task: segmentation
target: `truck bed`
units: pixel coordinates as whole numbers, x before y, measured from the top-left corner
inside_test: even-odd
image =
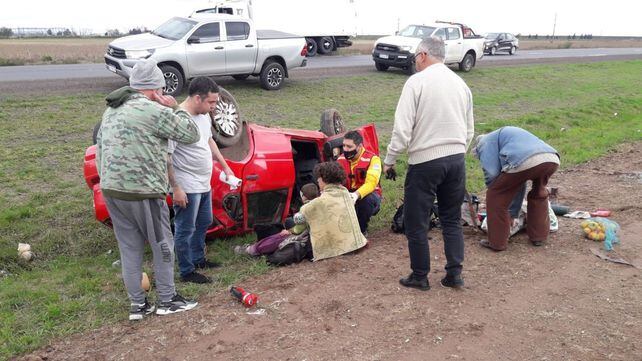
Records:
[[[281,39],[294,38],[301,38],[301,36],[289,33],[273,30],[257,30],[257,39],[260,40]]]

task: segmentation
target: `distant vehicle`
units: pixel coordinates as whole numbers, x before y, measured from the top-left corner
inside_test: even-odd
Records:
[[[477,60],[483,57],[484,38],[476,35],[472,29],[460,23],[442,22],[437,22],[432,24],[422,25],[409,25],[394,36],[383,37],[376,40],[372,54],[376,69],[380,71],[385,71],[390,67],[402,68],[407,74],[415,73],[414,54],[421,40],[428,37],[440,37],[446,45],[445,64],[458,64],[461,71],[468,72],[475,66]]]
[[[128,79],[134,65],[139,59],[154,58],[164,74],[166,82],[165,93],[172,95],[179,94],[188,80],[197,76],[214,76],[229,75],[240,81],[251,75],[260,77],[260,84],[264,89],[275,90],[281,88],[290,68],[306,66],[307,46],[303,37],[276,31],[256,31],[252,20],[225,14],[201,14],[190,18],[176,17],[172,18],[150,33],[146,33],[119,38],[111,42],[104,57],[107,69]]]
[[[514,55],[519,47],[519,40],[513,34],[507,33],[489,33],[485,35],[484,50],[485,53],[491,55],[495,55],[497,51],[507,51],[510,55]]]
[[[317,54],[328,54],[340,47],[347,47],[353,45],[349,38],[356,33],[355,20],[355,12],[353,8],[353,0],[335,0],[313,1],[289,0],[233,0],[217,2],[209,6],[198,9],[193,13],[224,13],[242,16],[253,20],[259,29],[272,29],[304,36],[308,47],[308,56],[311,57]]]

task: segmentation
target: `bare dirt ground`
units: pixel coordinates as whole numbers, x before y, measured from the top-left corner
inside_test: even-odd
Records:
[[[260,295],[259,309],[265,314],[250,314],[223,289],[201,298],[198,309],[181,314],[162,317],[154,316],[140,323],[122,323],[58,341],[23,358],[30,360],[352,360],[642,360],[642,282],[641,269],[603,261],[588,250],[601,244],[583,239],[578,220],[560,218],[560,231],[551,235],[545,247],[532,247],[524,234],[515,235],[506,252],[494,253],[476,244],[483,235],[472,229],[466,231],[465,289],[457,291],[438,286],[445,265],[441,236],[438,230],[431,231],[431,291],[424,292],[400,287],[397,279],[410,271],[405,237],[384,231],[372,236],[371,247],[359,253],[314,263],[308,262],[274,270],[265,275],[242,282],[242,286]],[[560,188],[559,202],[583,211],[605,206],[614,211],[612,219],[620,223],[622,243],[615,248],[617,253],[642,268],[642,142],[619,146],[618,150],[600,159],[557,173],[550,184]]]

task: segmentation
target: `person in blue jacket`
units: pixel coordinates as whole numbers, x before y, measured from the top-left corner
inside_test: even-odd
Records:
[[[559,167],[560,157],[555,149],[531,133],[519,127],[506,126],[487,134],[478,136],[472,148],[472,152],[481,162],[487,187],[486,197],[488,233],[488,239],[481,240],[480,245],[496,251],[504,251],[507,247],[511,224],[518,218],[528,180],[532,181],[532,188],[527,196],[526,230],[530,241],[534,246],[541,246],[548,236],[550,228],[548,213],[548,192],[546,187],[550,178]]]

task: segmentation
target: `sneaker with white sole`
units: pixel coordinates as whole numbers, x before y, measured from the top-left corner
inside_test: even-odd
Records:
[[[170,301],[165,302],[161,302],[158,306],[156,310],[156,315],[167,315],[171,314],[185,311],[190,310],[196,307],[198,303],[194,301],[187,300],[183,297],[177,293],[176,293]]]
[[[134,303],[130,304],[129,320],[132,321],[142,320],[145,316],[150,314],[154,312],[155,306],[150,304],[145,298],[145,302],[141,304]]]

